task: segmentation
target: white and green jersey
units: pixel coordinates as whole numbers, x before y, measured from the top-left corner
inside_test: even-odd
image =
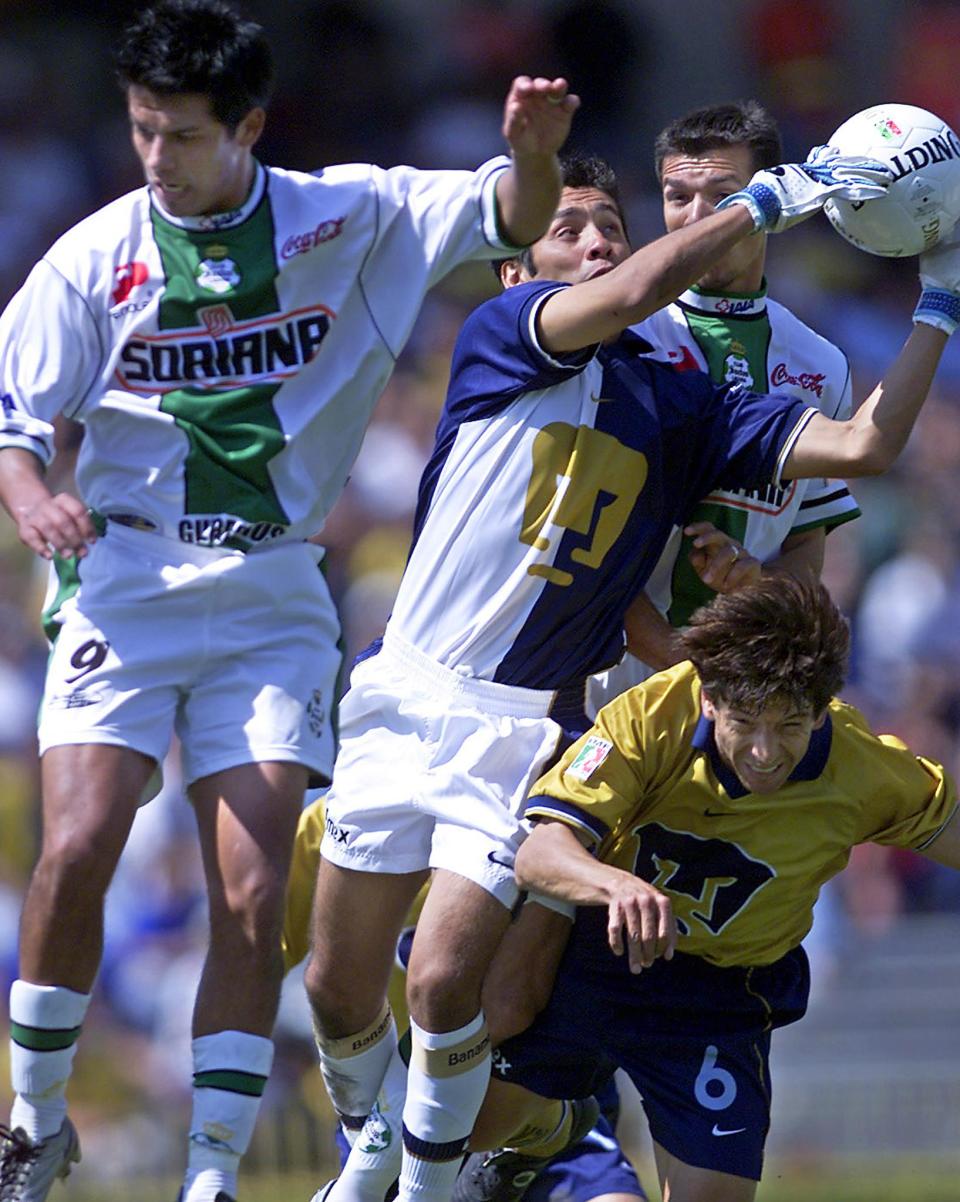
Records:
[[[678,370],[706,370],[714,381],[757,392],[785,394],[816,406],[829,418],[844,420],[851,414],[852,396],[849,362],[843,352],[765,294],[710,294],[694,288],[635,328],[656,347],[652,357],[669,362]],[[793,481],[759,490],[715,491],[701,501],[687,520],[708,521],[734,538],[762,563],[775,558],[788,536],[820,527],[829,529],[859,516],[859,508],[843,482],[819,479]],[[647,593],[675,627],[683,624],[696,608],[714,595],[695,573],[688,560],[689,544],[676,529],[648,583]]]
[[[426,291],[460,262],[511,253],[498,233],[494,186],[509,159],[498,157],[471,173],[343,165],[311,175],[258,166],[252,191],[241,209],[212,217],[173,218],[160,209],[146,186],[118,199],[76,225],[52,245],[0,318],[0,446],[29,448],[47,463],[53,454],[53,418],[61,413],[85,425],[76,478],[82,496],[90,508],[191,543],[248,548],[315,535],[342,490],[375,404],[413,327]]]

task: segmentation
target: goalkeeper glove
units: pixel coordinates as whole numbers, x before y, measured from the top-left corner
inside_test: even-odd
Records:
[[[877,160],[860,156],[843,156],[833,147],[819,146],[812,149],[805,163],[781,165],[757,171],[744,189],[727,197],[716,206],[718,210],[734,204],[743,204],[751,212],[757,232],[782,232],[822,209],[827,199],[836,198],[859,202],[883,196],[893,179],[892,170]]]
[[[921,254],[919,259],[921,294],[913,316],[913,322],[933,325],[950,336],[960,324],[960,224],[949,234],[943,238],[931,249]]]

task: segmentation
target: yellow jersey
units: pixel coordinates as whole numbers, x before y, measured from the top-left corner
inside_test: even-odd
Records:
[[[768,796],[750,793],[717,754],[712,724],[700,714],[700,679],[687,661],[655,675],[602,708],[595,723],[533,787],[525,814],[528,819],[560,819],[582,834],[601,860],[634,873],[669,895],[678,924],[678,949],[720,966],[771,964],[807,936],[819,888],[846,865],[852,846],[866,841],[921,850],[934,840],[957,808],[956,785],[940,765],[915,755],[895,736],[872,734],[861,712],[837,699],[831,702],[825,724],[813,733],[806,753],[784,786]]]

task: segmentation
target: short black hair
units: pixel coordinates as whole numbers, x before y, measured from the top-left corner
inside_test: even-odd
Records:
[[[746,144],[752,152],[754,171],[777,165],[782,161],[782,143],[778,125],[770,113],[755,100],[745,100],[698,108],[671,122],[657,136],[654,147],[656,178],[661,179],[664,160],[672,154],[700,155],[712,149]]]
[[[243,17],[222,0],[159,0],[142,11],[123,31],[115,57],[117,77],[125,92],[130,86],[141,86],[159,95],[198,94],[208,96],[214,117],[232,132],[252,109],[266,105],[274,82],[271,50],[260,25]]]
[[[629,240],[626,219],[622,205],[618,181],[615,172],[608,162],[599,156],[576,152],[560,155],[561,183],[563,188],[593,188],[608,194],[614,203],[626,234]],[[501,265],[506,262],[517,261],[531,276],[536,274],[533,262],[532,247],[526,247],[517,254],[494,261],[492,267],[499,280]]]

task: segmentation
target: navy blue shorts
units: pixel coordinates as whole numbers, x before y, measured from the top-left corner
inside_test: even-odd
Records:
[[[581,1097],[597,1091],[620,1066],[639,1090],[653,1139],[679,1160],[690,1165],[760,1180],[770,1112],[769,1050],[771,1030],[798,1020],[806,1011],[810,973],[803,948],[796,948],[770,967],[717,968],[696,957],[676,954],[671,962],[660,960],[638,975],[630,974],[625,957],[615,957],[606,943],[606,907],[581,908],[548,1005],[528,1031],[504,1043],[494,1054],[494,1073],[547,1097]]]
[[[624,1154],[609,1124],[602,1116],[595,1127],[577,1144],[551,1163],[533,1182],[524,1196],[524,1202],[589,1202],[593,1199],[609,1193],[622,1193],[634,1195],[643,1200],[647,1198],[634,1169]]]

